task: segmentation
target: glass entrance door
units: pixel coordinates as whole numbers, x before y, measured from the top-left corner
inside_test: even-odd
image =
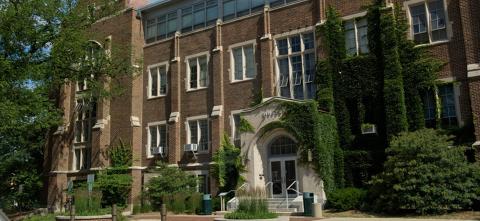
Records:
[[[270,161],[270,176],[272,184],[272,193],[274,197],[285,197],[287,195],[286,189],[296,181],[296,159],[276,159]],[[297,193],[292,190],[288,190],[288,194],[292,195]],[[295,183],[291,188],[296,188]]]

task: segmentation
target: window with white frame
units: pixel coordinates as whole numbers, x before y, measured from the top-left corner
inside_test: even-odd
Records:
[[[163,65],[159,65],[153,66],[149,68],[148,89],[148,97],[151,98],[166,95],[167,91],[167,65],[165,64],[161,64]]]
[[[86,169],[89,167],[88,164],[88,157],[87,148],[84,146],[74,146],[73,151],[73,165],[72,169],[75,171]]]
[[[277,75],[277,84],[280,96],[297,99],[313,99],[315,96],[316,87],[314,82],[315,74],[315,52],[314,35],[311,31],[306,33],[298,34],[283,38],[276,39],[276,53]]]
[[[368,39],[367,35],[368,31],[367,18],[361,18],[359,19],[355,19],[349,20],[344,22],[345,37],[346,49],[348,55],[355,55],[364,54],[369,52],[368,43]]]
[[[416,4],[409,5],[410,20],[411,26],[411,31],[414,41],[419,44],[433,43],[434,42],[448,40],[447,27],[447,20],[445,7],[444,0],[425,0],[420,3]]]
[[[165,154],[166,156],[168,149],[168,144],[167,127],[166,123],[153,123],[148,125],[148,141],[146,153],[147,153],[147,157],[149,158],[153,157],[153,149],[158,148],[160,148],[164,156]]]
[[[206,55],[196,57],[187,59],[188,81],[188,89],[191,90],[205,88],[207,87],[208,77],[208,56]]]
[[[204,174],[198,174],[197,177],[197,192],[207,194],[209,193],[209,181],[208,176],[208,172]]]
[[[209,131],[209,124],[208,119],[200,119],[198,120],[189,120],[188,123],[188,138],[187,143],[192,144],[197,144],[198,146],[198,151],[208,151],[209,147],[210,140]]]
[[[255,44],[248,44],[241,46],[232,48],[231,51],[232,64],[231,67],[233,75],[232,81],[239,81],[251,79],[255,78],[256,74],[255,53]]]

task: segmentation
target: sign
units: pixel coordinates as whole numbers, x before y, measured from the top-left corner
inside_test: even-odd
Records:
[[[275,118],[279,118],[283,115],[283,111],[281,110],[274,110],[272,111],[267,111],[263,113],[262,114],[262,118],[264,119]]]
[[[94,177],[96,175],[92,174],[88,174],[87,176],[87,180],[88,188],[89,193],[91,193],[93,189]]]

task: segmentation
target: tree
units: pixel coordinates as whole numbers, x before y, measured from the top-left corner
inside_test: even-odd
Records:
[[[159,175],[157,177],[153,177],[146,185],[146,191],[152,203],[157,206],[159,206],[167,199],[164,197],[175,194],[180,193],[188,194],[196,191],[197,181],[195,176],[184,171],[177,167],[171,167],[164,163],[158,163],[156,171]]]
[[[92,44],[88,41],[93,34],[88,31],[94,21],[117,10],[117,4],[109,0],[97,1],[97,5],[102,6],[100,10],[90,10],[85,1],[69,0],[40,0],[8,1],[2,0],[0,4],[0,119],[0,175],[0,200],[5,207],[11,206],[14,199],[19,205],[17,209],[28,209],[38,202],[41,196],[41,188],[25,189],[30,185],[24,185],[23,193],[29,193],[29,197],[19,198],[20,185],[34,178],[40,180],[43,166],[44,150],[47,134],[52,134],[61,123],[62,112],[58,107],[61,99],[59,91],[67,80],[73,82],[80,80],[87,80],[90,89],[86,95],[96,100],[111,95],[113,91],[105,89],[103,79],[113,78],[123,74],[131,76],[132,66],[129,56],[115,56],[121,51],[130,51],[123,48],[118,48],[112,45],[111,54],[101,53],[93,60],[87,49]],[[112,85],[106,88],[119,88]]]
[[[423,129],[416,132],[405,132],[392,139],[390,146],[387,150],[388,158],[383,172],[371,181],[372,187],[369,195],[372,201],[373,209],[384,212],[412,212],[421,214],[434,213],[440,213],[467,208],[471,205],[473,200],[478,197],[478,176],[480,169],[477,165],[467,163],[464,154],[464,148],[454,146],[449,137],[431,129]]]

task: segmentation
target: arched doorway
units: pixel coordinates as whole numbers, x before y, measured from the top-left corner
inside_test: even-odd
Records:
[[[270,181],[272,184],[271,188],[271,192],[273,197],[286,197],[287,191],[290,196],[296,194],[296,192],[292,190],[287,190],[287,188],[293,184],[297,179],[297,145],[295,141],[290,138],[286,136],[279,136],[270,143],[268,147],[269,169]],[[292,186],[295,190],[297,185]]]

